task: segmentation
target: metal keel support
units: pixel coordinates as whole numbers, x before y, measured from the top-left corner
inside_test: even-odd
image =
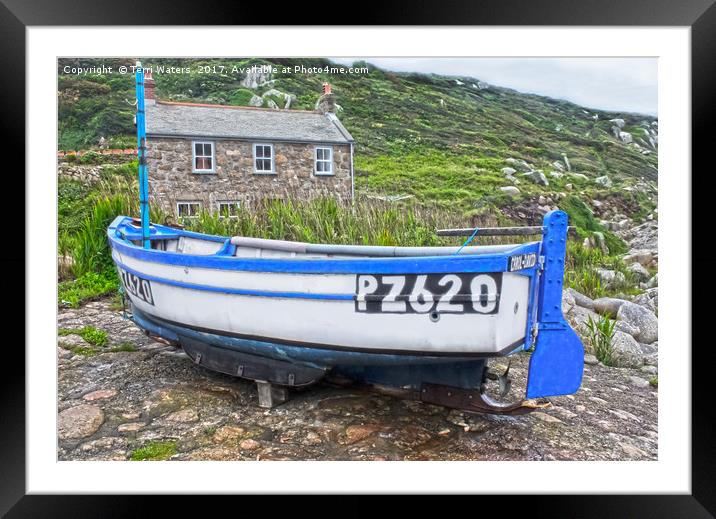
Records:
[[[562,211],[551,211],[545,216],[541,255],[545,261],[539,282],[537,317],[538,332],[535,350],[531,356],[527,387],[527,398],[535,398],[576,393],[581,384],[584,364],[584,352],[581,340],[563,317],[561,307],[567,236],[568,215]]]
[[[288,392],[287,388],[274,385],[267,381],[256,381],[258,392],[259,406],[263,408],[272,408],[285,402],[288,400]]]
[[[148,176],[146,158],[146,128],[145,109],[144,78],[145,74],[140,61],[136,62],[136,83],[137,111],[136,120],[138,143],[138,163],[140,198],[140,210],[141,216],[143,248],[150,249],[149,209],[148,192]]]

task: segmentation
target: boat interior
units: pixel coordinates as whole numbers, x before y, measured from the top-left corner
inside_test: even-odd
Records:
[[[159,225],[151,225],[151,243],[152,249],[191,255],[208,256],[213,255],[246,258],[283,258],[298,257],[307,259],[312,258],[398,257],[411,257],[434,256],[504,254],[526,244],[486,245],[459,247],[455,246],[421,247],[320,244],[240,236],[228,237],[201,234]],[[133,219],[118,228],[123,237],[136,245],[141,246],[141,224]]]

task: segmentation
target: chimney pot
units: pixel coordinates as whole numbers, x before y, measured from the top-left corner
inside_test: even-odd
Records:
[[[144,83],[145,103],[154,104],[156,101],[156,95],[155,91],[156,85],[154,80],[150,69],[145,69],[144,74]]]

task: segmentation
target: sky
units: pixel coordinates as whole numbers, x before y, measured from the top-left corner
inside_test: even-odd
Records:
[[[657,115],[657,58],[435,58],[328,58],[338,63],[351,64],[355,61],[364,60],[383,69],[401,72],[417,72],[472,77],[491,84],[514,89],[521,92],[538,94],[570,101],[587,108]]]

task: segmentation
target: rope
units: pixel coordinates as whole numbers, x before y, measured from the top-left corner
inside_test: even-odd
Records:
[[[462,250],[465,247],[470,243],[471,243],[477,234],[480,228],[476,227],[471,235],[462,245],[455,253],[454,255],[458,255]]]

